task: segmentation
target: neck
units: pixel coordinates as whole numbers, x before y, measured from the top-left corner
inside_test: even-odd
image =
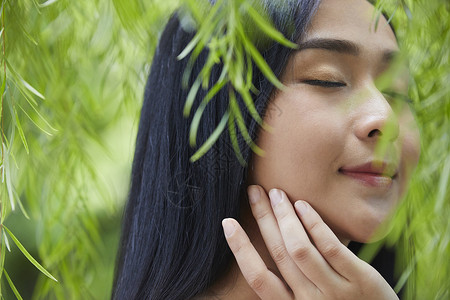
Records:
[[[260,299],[247,283],[240,270],[234,258],[233,258],[228,272],[208,289],[200,299],[220,299],[225,300],[229,299],[238,300],[242,299],[243,300]],[[257,224],[251,212],[249,205],[247,201],[242,201],[241,209],[240,224],[247,234],[251,242],[265,263],[269,270],[273,272],[280,278],[282,278],[274,262],[271,257],[262,237]]]

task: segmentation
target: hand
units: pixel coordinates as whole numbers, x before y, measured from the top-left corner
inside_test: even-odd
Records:
[[[246,234],[237,221],[230,219],[222,220],[227,241],[235,257],[241,271],[249,285],[261,299],[329,299],[364,300],[398,299],[395,293],[381,275],[371,266],[357,257],[344,245],[340,241],[309,204],[302,200],[297,201],[293,207],[287,196],[283,191],[275,189],[270,191],[270,206],[268,196],[260,186],[250,186],[248,190],[251,208],[260,230],[265,243],[285,282],[268,269]]]

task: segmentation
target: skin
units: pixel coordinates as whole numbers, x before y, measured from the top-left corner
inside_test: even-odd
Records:
[[[403,100],[387,98],[376,80],[389,68],[391,55],[398,50],[396,39],[385,19],[381,18],[376,31],[372,20],[373,6],[364,0],[323,0],[300,48],[290,59],[281,80],[286,88],[276,93],[270,103],[264,121],[271,127],[270,131],[261,130],[257,142],[265,152],[264,156],[254,156],[249,177],[249,204],[243,202],[241,224],[232,219],[224,219],[223,224],[226,238],[236,260],[227,274],[209,290],[219,299],[397,299],[395,293],[377,271],[350,252],[346,246],[349,241],[368,242],[402,197],[411,174],[419,158],[419,135],[410,108]],[[390,170],[383,169],[382,174],[360,175],[345,171],[367,163],[372,168],[379,168],[381,163],[390,164]],[[390,86],[384,88],[405,94],[408,80],[400,74],[392,78]],[[334,45],[330,47],[317,41],[321,39],[344,40],[353,43],[353,47]],[[381,154],[377,154],[376,148],[380,143],[387,146]],[[275,115],[272,111],[282,111]]]

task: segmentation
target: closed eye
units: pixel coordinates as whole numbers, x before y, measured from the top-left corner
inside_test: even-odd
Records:
[[[314,79],[315,80],[305,80],[302,82],[310,85],[323,87],[328,88],[336,88],[346,86],[346,84],[341,82],[329,81],[318,80]]]

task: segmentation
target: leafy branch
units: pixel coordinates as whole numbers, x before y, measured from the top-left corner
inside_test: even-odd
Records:
[[[238,104],[236,94],[239,94],[251,116],[263,127],[267,127],[258,113],[253,102],[252,94],[259,93],[252,83],[253,62],[276,88],[282,89],[284,87],[274,74],[254,44],[254,39],[248,35],[249,28],[257,28],[261,31],[258,39],[268,38],[290,48],[297,48],[296,44],[288,40],[279,32],[273,26],[257,1],[227,1],[219,0],[208,10],[206,18],[199,18],[205,13],[198,11],[197,5],[189,1],[187,3],[192,15],[197,16],[198,30],[192,40],[180,54],[177,59],[184,59],[190,54],[189,61],[183,75],[182,84],[187,87],[194,63],[202,51],[207,48],[209,53],[202,69],[195,79],[189,91],[183,112],[185,117],[190,115],[194,101],[200,87],[208,91],[195,112],[191,123],[189,140],[192,147],[196,146],[197,132],[203,112],[208,104],[221,89],[227,88],[229,93],[229,102],[228,109],[218,126],[206,141],[199,148],[191,158],[192,162],[196,161],[208,151],[217,140],[228,124],[229,134],[233,148],[241,164],[245,164],[237,142],[236,123],[238,131],[254,152],[259,155],[263,155],[263,150],[257,146],[251,138],[246,127]],[[222,64],[222,72],[217,80],[209,90],[210,75],[212,68],[218,64]]]

